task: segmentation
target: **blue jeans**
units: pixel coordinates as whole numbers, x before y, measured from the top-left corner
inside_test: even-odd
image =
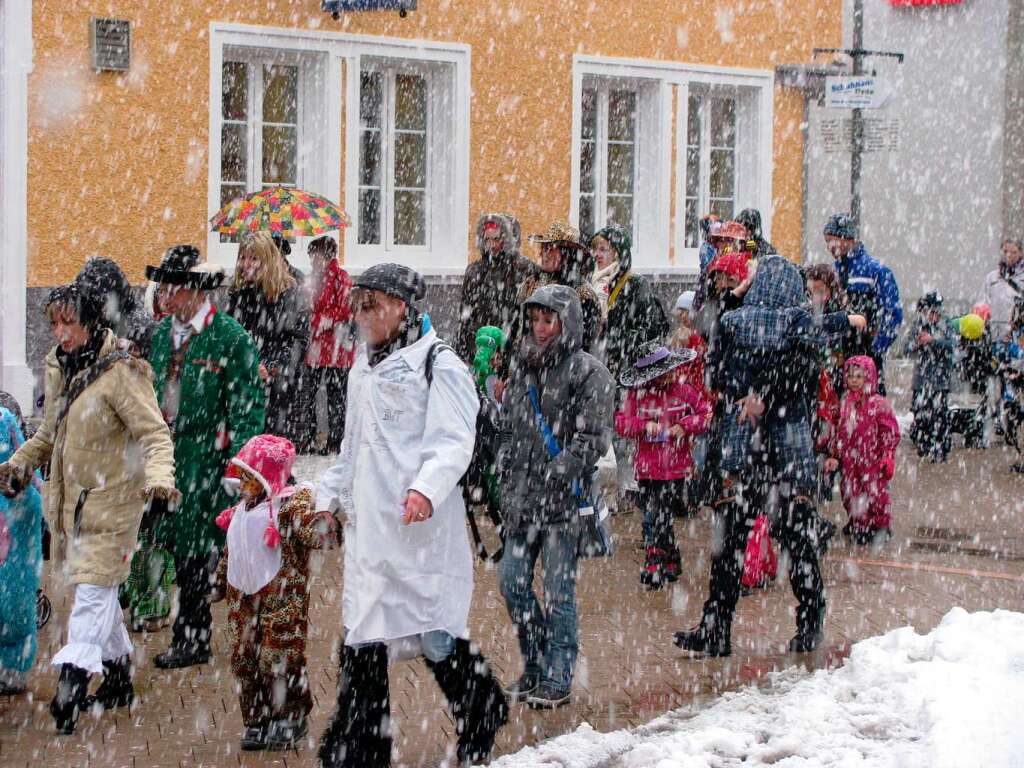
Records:
[[[499,578],[501,591],[516,629],[526,674],[532,674],[566,689],[571,687],[578,650],[578,628],[576,598],[578,523],[572,522],[540,528],[532,526],[506,531],[504,539],[504,554],[499,564]],[[542,607],[533,589],[534,570],[538,557],[542,558],[542,575],[544,590],[544,603]]]

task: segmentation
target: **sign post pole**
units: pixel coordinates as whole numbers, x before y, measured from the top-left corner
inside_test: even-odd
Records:
[[[864,128],[863,109],[853,108],[851,126],[852,132],[850,187],[850,216],[859,225],[861,217],[861,189],[862,157],[864,145]],[[853,75],[856,77],[864,74],[863,15],[863,0],[854,0],[853,5],[852,55],[853,63]]]

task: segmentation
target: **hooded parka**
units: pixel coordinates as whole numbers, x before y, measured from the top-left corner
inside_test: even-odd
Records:
[[[608,314],[602,330],[601,340],[604,350],[604,361],[616,382],[621,372],[631,365],[634,352],[646,343],[663,340],[670,328],[662,306],[647,280],[631,271],[632,262],[631,241],[628,231],[623,227],[612,225],[601,230],[591,239],[591,243],[598,237],[606,239],[618,255],[618,264],[614,274],[607,285]]]
[[[13,456],[9,462],[25,472],[49,462],[50,474],[45,493],[45,512],[58,544],[58,557],[65,556],[63,567],[70,583],[112,587],[122,583],[128,576],[131,557],[134,552],[147,489],[174,487],[174,449],[154,392],[150,365],[138,359],[119,359],[94,381],[73,401],[64,420],[56,423],[70,385],[89,370],[81,371],[68,383],[54,347],[46,358],[44,380],[46,408],[41,428]],[[102,330],[103,338],[98,360],[118,351],[118,340],[110,330]]]
[[[842,470],[841,493],[844,506],[858,529],[885,529],[891,527],[891,504],[888,485],[894,473],[896,449],[900,440],[900,429],[891,405],[885,397],[876,393],[878,375],[873,360],[867,356],[855,356],[846,361],[844,372],[855,366],[865,371],[865,384],[859,392],[848,391],[843,395],[840,418],[830,450],[831,455],[839,461]]]
[[[578,514],[578,503],[573,491],[574,482],[587,488],[599,458],[606,453],[611,442],[615,385],[606,367],[583,349],[583,326],[581,306],[574,290],[562,285],[548,285],[537,289],[527,300],[524,309],[523,328],[529,328],[527,313],[530,306],[544,307],[557,313],[561,322],[561,336],[552,342],[538,365],[526,353],[533,344],[532,334],[522,338],[519,358],[503,397],[502,419],[505,435],[501,451],[503,520],[506,528],[553,525],[571,520]],[[529,394],[531,383],[537,388],[540,410],[562,449],[557,458],[551,458],[539,428]]]
[[[517,314],[519,290],[524,281],[538,273],[537,265],[520,254],[520,229],[518,221],[509,214],[483,214],[476,223],[476,246],[481,257],[467,266],[463,280],[460,307],[460,328],[455,350],[464,361],[470,361],[474,354],[476,333],[483,326],[497,326],[508,337]],[[499,228],[505,247],[499,254],[492,256],[483,245],[485,229],[495,226]]]

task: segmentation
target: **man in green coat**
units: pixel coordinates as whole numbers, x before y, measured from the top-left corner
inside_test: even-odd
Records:
[[[217,310],[207,294],[223,282],[223,271],[201,262],[197,247],[180,244],[167,250],[159,267],[146,267],[147,278],[159,284],[157,299],[162,310],[170,314],[154,332],[150,357],[158,400],[173,437],[175,449],[176,484],[183,496],[180,506],[157,523],[156,540],[173,554],[179,589],[179,613],[175,621],[170,649],[154,657],[156,666],[165,669],[186,667],[207,662],[210,655],[211,615],[209,601],[210,581],[224,543],[224,532],[215,525],[215,515],[232,504],[221,484],[228,462],[250,438],[264,431],[265,391],[259,375],[259,353],[249,334],[231,317]]]

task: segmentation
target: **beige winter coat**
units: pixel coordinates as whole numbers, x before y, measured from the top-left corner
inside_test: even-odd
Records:
[[[9,460],[17,468],[31,470],[50,462],[50,478],[46,486],[44,508],[56,545],[56,556],[70,582],[115,587],[127,578],[141,520],[146,488],[174,486],[173,445],[152,387],[152,372],[147,362],[135,359],[119,361],[86,388],[74,402],[61,426],[54,425],[64,402],[65,382],[54,348],[46,358],[44,386],[46,406],[42,426]],[[117,350],[118,339],[108,330],[99,359]],[[74,513],[84,494],[77,532]]]

